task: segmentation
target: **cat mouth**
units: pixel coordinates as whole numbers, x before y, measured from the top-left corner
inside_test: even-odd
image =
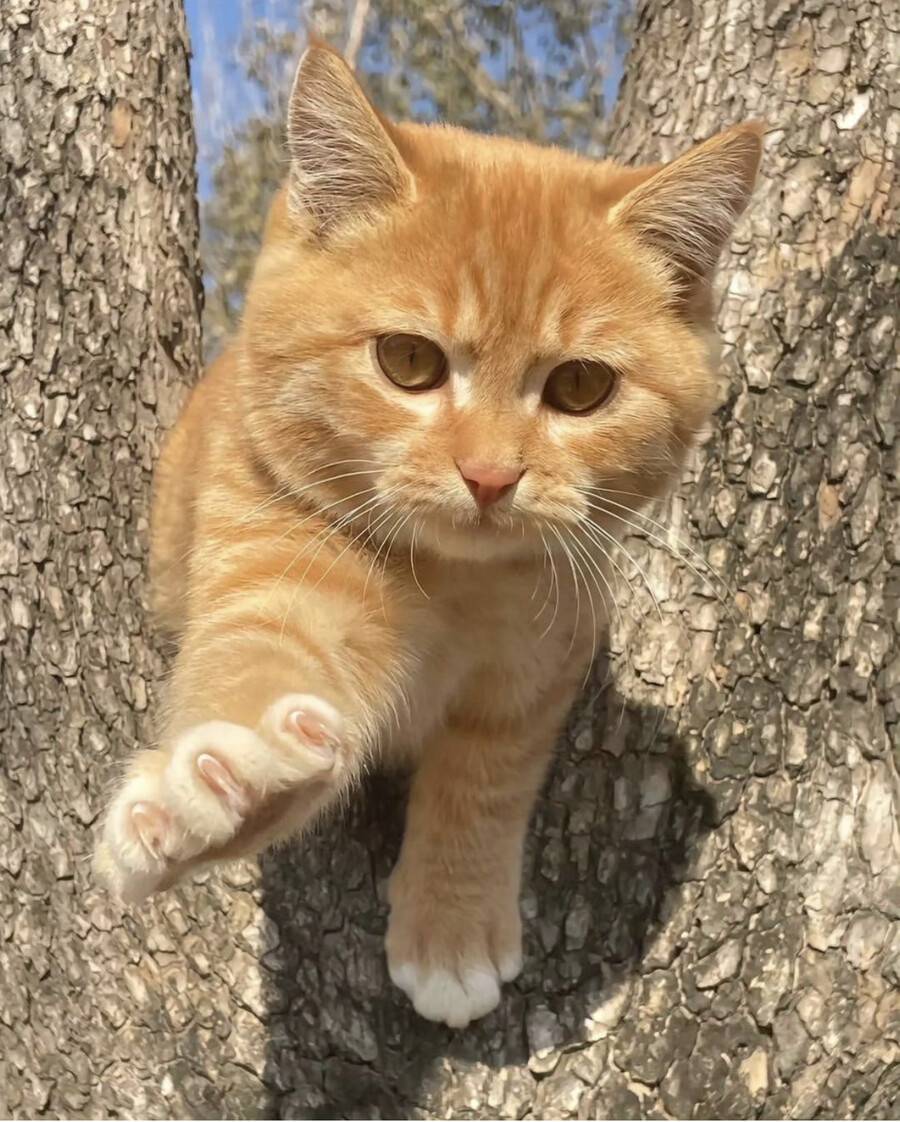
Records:
[[[489,534],[502,537],[511,536],[521,536],[524,532],[524,524],[521,519],[515,520],[508,516],[504,517],[489,513],[478,515],[473,525],[475,532],[481,535]]]
[[[458,514],[450,515],[457,528],[472,529],[479,531],[503,531],[518,528],[518,523],[522,521],[513,517],[513,512],[508,509],[500,509],[491,506],[483,507],[476,506],[466,512],[465,518],[460,518]]]
[[[455,540],[457,549],[465,550],[467,543],[479,550],[489,544],[500,545],[505,542],[522,541],[534,537],[529,531],[533,525],[526,513],[505,503],[480,506],[474,503],[467,505],[435,502],[421,496],[411,507],[412,522],[417,522],[439,541]]]
[[[452,529],[463,536],[471,535],[475,540],[521,538],[527,535],[528,520],[520,515],[516,517],[512,511],[488,508],[471,511],[464,520],[457,515],[449,519]]]

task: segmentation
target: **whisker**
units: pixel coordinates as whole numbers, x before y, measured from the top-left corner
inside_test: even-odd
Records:
[[[296,581],[293,593],[284,613],[281,630],[282,640],[287,622],[307,574],[318,556],[331,539],[340,532],[353,518],[358,516],[367,507],[377,507],[385,498],[380,495],[376,495],[357,506],[349,515],[344,515],[333,523],[330,523],[309,540],[289,564],[279,578],[276,587],[291,568],[301,560],[308,550],[324,532],[325,534],[303,572]]]
[[[295,488],[290,484],[283,484],[272,494],[251,510],[243,515],[234,523],[235,527],[241,527],[256,517],[265,509],[282,499],[298,498],[311,487],[330,483],[340,479],[363,475],[377,475],[380,471],[374,470],[339,474],[323,480],[313,481],[300,488]],[[369,487],[311,511],[302,518],[293,522],[279,535],[268,542],[269,546],[276,544],[294,532],[301,526],[318,514],[373,489]],[[177,560],[183,562],[187,560],[194,548],[191,542]]]
[[[643,568],[618,539],[596,523],[589,519],[584,519],[582,523],[582,531],[589,535],[594,542],[615,569],[624,579],[633,599],[636,600],[635,590],[628,576],[601,542],[597,541],[595,534],[600,533],[614,546],[620,550],[637,571],[653,602],[659,621],[663,624],[663,617],[659,601],[652,587],[648,576]]]
[[[402,530],[413,516],[413,511],[409,511],[398,525],[394,525],[388,532],[388,544],[384,554],[384,559],[382,569],[382,579],[386,578],[387,567],[393,545]]]
[[[366,535],[371,535],[376,527],[392,512],[389,504],[387,510],[379,516],[374,525],[368,519],[366,524],[359,532],[349,539],[342,549],[332,561],[328,568],[319,578],[313,586],[314,589],[326,578],[336,564],[359,539]],[[386,501],[387,497],[397,489],[393,488],[379,498],[382,502]],[[365,598],[366,585],[364,589],[363,598]],[[371,511],[367,517],[371,518]]]
[[[424,516],[415,523],[410,541],[410,567],[413,578],[419,590],[426,600],[430,600],[430,596],[425,591],[420,582],[416,571],[414,554],[417,537],[424,520]]]
[[[337,563],[356,542],[367,533],[371,533],[374,529],[371,523],[371,513],[380,505],[387,502],[392,495],[405,488],[396,485],[384,493],[361,503],[349,513],[342,516],[331,525],[328,532],[308,562],[306,568],[297,581],[295,589],[284,615],[281,632],[283,636],[287,621],[305,578],[316,558],[328,542],[363,513],[368,506],[367,525],[351,538],[312,587],[316,588],[328,575]],[[376,526],[390,513],[391,508],[389,504],[387,509],[376,521]],[[293,561],[289,567],[296,563],[299,557]]]
[[[399,534],[413,515],[413,511],[409,511],[404,518],[401,510],[398,516],[398,522],[395,522],[388,531],[386,539],[387,545],[384,554],[384,558],[381,575],[380,591],[382,606],[382,611],[386,616],[386,611],[384,603],[384,587],[387,577],[387,569],[393,544]]]
[[[335,521],[325,519],[325,525],[304,543],[302,547],[281,573],[271,591],[274,593],[288,573],[305,554],[308,549],[324,534],[326,542],[336,527],[340,529],[343,524],[342,519],[356,517],[371,503],[376,503],[379,497],[376,493],[372,498],[364,500],[346,515],[340,517]],[[296,531],[309,520],[342,503],[374,491],[373,487],[367,487],[315,511],[291,525],[270,544],[275,545]]]
[[[534,614],[532,622],[536,622],[546,609],[552,595],[556,590],[556,597],[553,614],[550,620],[539,637],[539,642],[547,635],[557,617],[559,604],[558,576],[556,570],[554,557],[541,527],[538,524],[537,529],[540,536],[544,553],[544,564],[542,573],[547,570],[549,561],[550,574],[547,592],[539,610]]]
[[[568,561],[572,575],[576,601],[576,615],[570,640],[565,657],[571,653],[577,634],[580,617],[580,592],[575,567],[570,550],[554,523],[548,523],[549,528],[559,542]]]
[[[578,528],[586,535],[588,542],[597,548],[603,556],[622,576],[633,594],[633,589],[627,576],[616,564],[615,560],[590,531],[593,529],[600,530],[578,510],[562,504],[556,504],[560,513],[568,516],[568,520],[563,524],[568,532]],[[621,627],[621,611],[610,581],[597,560],[580,540],[573,535],[572,541],[577,543],[586,554],[592,568],[596,570],[610,596],[616,611],[618,622]],[[608,603],[595,579],[595,584],[604,604],[608,622],[610,622]]]
[[[734,609],[713,584],[709,577],[679,550],[675,548],[659,534],[603,506],[587,503],[590,508],[615,519],[631,529],[637,534],[651,540],[680,562],[706,586],[710,593],[730,614],[734,616]],[[724,579],[712,569],[708,562],[688,546],[684,546],[718,581],[724,590],[733,598],[734,592]],[[619,504],[611,504],[640,517],[647,518]],[[664,531],[665,527],[651,519],[646,519]],[[603,500],[608,504],[612,500]]]
[[[532,592],[528,600],[533,603],[535,599],[542,579],[548,568],[547,557],[547,551],[546,542],[542,536],[543,546],[543,562],[541,570],[537,574]],[[533,617],[533,623],[539,617],[540,611]],[[546,598],[543,604],[546,605]]]
[[[592,644],[590,656],[588,660],[581,688],[584,689],[588,681],[591,667],[598,643],[597,617],[593,597],[586,573],[577,557],[573,558],[580,574],[584,580],[585,588],[588,598],[592,621]],[[590,558],[585,549],[571,532],[570,539],[582,558]],[[595,586],[605,605],[605,599],[594,577]]]
[[[356,475],[379,474],[379,469],[366,470],[340,474],[320,480],[311,480],[302,487],[296,487],[292,481],[283,481],[272,495],[268,496],[259,504],[241,516],[237,524],[240,525],[250,520],[279,499],[283,497],[298,497],[314,486],[323,486],[344,478],[349,478]],[[377,463],[377,461],[359,460],[343,460],[330,463],[313,471],[325,471],[352,463]],[[283,470],[293,465],[305,450],[301,449],[288,461]]]
[[[284,483],[262,502],[241,517],[236,524],[243,525],[250,521],[264,510],[281,499],[298,499],[308,491],[317,486],[325,486],[338,480],[367,475],[379,475],[379,469],[368,469],[341,473],[322,479],[309,481],[302,486],[296,486],[290,481]],[[336,464],[327,466],[340,466]]]
[[[561,592],[558,572],[552,550],[548,546],[548,555],[550,560],[552,588],[555,588],[555,597],[553,613],[545,631],[541,636],[542,639],[552,628],[558,616],[560,605]]]
[[[577,525],[569,528],[573,543],[579,547],[582,554],[590,564],[595,583],[599,577],[609,595],[616,612],[616,616],[620,627],[622,622],[620,608],[611,585],[599,562],[593,556],[587,547],[577,536],[578,531],[587,532],[581,527]],[[588,536],[588,542],[596,546],[610,563],[615,564],[602,546],[593,539]],[[608,601],[597,583],[597,589],[603,602],[608,623],[610,617]]]
[[[690,568],[690,563],[681,551],[688,553],[720,584],[729,597],[734,597],[735,591],[722,576],[714,570],[707,560],[683,539],[675,535],[677,550],[673,547],[667,537],[673,533],[672,527],[664,524],[644,513],[605,497],[601,494],[596,494],[606,506],[590,504],[593,508],[630,526],[637,533],[649,537],[673,556]],[[661,533],[655,534],[645,527],[636,525],[616,514],[606,507],[614,507],[655,527]],[[709,587],[716,598],[721,599],[720,594],[711,588],[711,582],[702,572],[692,569],[696,576]],[[598,491],[594,488],[587,488],[591,491]]]
[[[380,541],[374,554],[370,561],[363,593],[364,599],[371,579],[375,575],[379,558],[389,540],[391,531],[396,523],[392,523],[388,530]],[[387,517],[391,517],[398,514],[394,505],[390,504],[387,511]],[[370,527],[370,536],[377,527],[388,519],[380,518],[375,526]],[[385,555],[385,569],[381,577],[383,581],[386,570],[388,548]],[[381,590],[383,611],[384,611],[383,598],[383,586],[379,586]],[[398,516],[402,517],[402,511]]]

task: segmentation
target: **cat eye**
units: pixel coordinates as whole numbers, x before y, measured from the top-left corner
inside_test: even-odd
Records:
[[[380,336],[376,343],[377,358],[383,372],[394,384],[408,391],[417,392],[436,388],[444,381],[447,371],[447,359],[440,347],[427,338],[412,334],[400,333]]]
[[[543,401],[552,408],[565,413],[576,414],[586,413],[602,405],[610,396],[616,384],[615,371],[605,363],[586,360],[569,360],[553,369],[547,379],[543,393]]]

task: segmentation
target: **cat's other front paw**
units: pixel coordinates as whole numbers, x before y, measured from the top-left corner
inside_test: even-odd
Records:
[[[454,894],[447,884],[410,888],[396,873],[391,884],[391,912],[385,946],[391,980],[408,995],[419,1015],[458,1029],[489,1013],[499,1004],[502,984],[516,978],[522,967],[521,922],[516,895],[502,889],[493,898],[488,891],[475,902],[465,893]]]
[[[343,770],[343,721],[331,705],[316,696],[296,694],[282,697],[266,710],[256,730],[225,721],[211,721],[195,726],[176,738],[171,747],[140,754],[107,811],[95,865],[105,882],[127,902],[135,902],[176,882],[186,872],[204,863],[254,853],[269,841],[300,828],[334,790]]]

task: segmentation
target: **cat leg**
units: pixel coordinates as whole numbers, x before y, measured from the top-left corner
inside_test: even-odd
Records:
[[[353,782],[360,771],[379,724],[378,713],[387,713],[394,699],[388,672],[393,648],[383,628],[372,638],[365,621],[339,589],[305,593],[303,589],[284,588],[282,584],[239,596],[187,629],[174,670],[160,748],[139,752],[131,761],[105,816],[95,864],[103,880],[123,898],[134,901],[169,886],[201,864],[254,854],[273,842],[294,835]]]
[[[419,1014],[460,1028],[493,1009],[499,1002],[501,984],[516,977],[522,964],[519,894],[523,843],[529,816],[570,701],[568,692],[564,704],[514,723],[473,723],[457,716],[428,748],[412,783],[403,848],[390,884],[391,911],[386,946],[391,979],[409,996]]]

